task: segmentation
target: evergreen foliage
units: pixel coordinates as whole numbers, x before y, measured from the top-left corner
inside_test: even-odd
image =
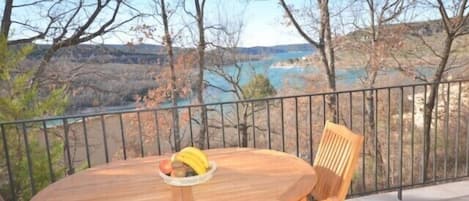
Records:
[[[6,38],[0,35],[0,122],[5,122],[26,119],[31,119],[51,115],[59,115],[63,113],[67,103],[67,99],[63,88],[53,90],[46,96],[40,95],[39,88],[37,84],[30,85],[34,72],[30,70],[25,70],[20,67],[20,64],[33,49],[32,45],[17,47],[8,47]],[[44,143],[39,139],[44,139],[41,123],[26,123],[22,125],[24,126],[4,124],[3,129],[6,139],[5,143],[0,136],[0,149],[4,150],[6,144],[8,149],[10,162],[13,178],[14,193],[17,200],[30,200],[33,194],[31,187],[26,149],[24,135],[24,130],[26,130],[34,184],[37,191],[45,187],[51,182],[47,152]],[[56,179],[62,175],[64,169],[61,161],[63,154],[63,142],[59,138],[49,134],[50,144],[50,159],[53,169],[53,174]],[[6,164],[6,156],[0,156],[0,193],[8,200],[12,200],[11,193]]]
[[[242,86],[245,98],[246,99],[256,99],[263,98],[275,95],[276,94],[276,90],[275,89],[268,78],[264,75],[260,74],[256,74],[246,85]]]

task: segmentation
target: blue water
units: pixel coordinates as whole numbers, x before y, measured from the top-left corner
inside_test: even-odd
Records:
[[[224,66],[223,71],[227,74],[234,76],[240,73],[240,86],[247,84],[256,74],[262,74],[267,75],[271,83],[276,90],[282,89],[285,79],[300,75],[307,73],[314,73],[318,69],[292,66],[290,67],[272,67],[275,63],[289,59],[298,58],[312,54],[312,52],[288,52],[284,53],[275,54],[265,59],[257,61],[245,62],[240,63],[240,72],[238,72],[238,68],[231,66]],[[204,93],[204,99],[205,103],[210,103],[237,100],[233,93],[225,92],[213,87],[207,87]],[[205,80],[210,83],[226,90],[230,90],[232,89],[229,82],[222,77],[206,69],[204,76]],[[179,100],[177,105],[190,105],[192,99]],[[289,83],[294,83],[295,85],[302,86],[303,81],[299,79],[296,79]],[[166,103],[161,106],[164,107],[169,107],[171,103]]]
[[[269,58],[264,60],[251,62],[246,62],[240,63],[241,69],[238,73],[238,69],[233,66],[227,66],[223,69],[225,73],[235,77],[240,72],[240,86],[247,84],[256,74],[262,74],[267,76],[275,89],[278,90],[284,86],[285,81],[284,79],[307,73],[312,73],[316,70],[313,68],[307,68],[291,66],[292,67],[273,67],[274,64],[281,61],[293,58],[300,58],[304,56],[312,54],[312,52],[290,52],[286,53],[276,54]],[[232,93],[227,93],[212,87],[208,87],[205,92],[206,101],[207,103],[212,102],[229,101],[235,98]],[[207,70],[204,75],[206,81],[224,89],[231,89],[230,83],[220,76]],[[292,83],[299,86],[303,83],[299,78]]]
[[[300,52],[296,51],[292,52],[274,54],[267,58],[259,61],[244,62],[240,63],[241,68],[241,72],[238,72],[238,69],[233,66],[225,66],[223,69],[225,73],[232,75],[240,74],[240,82],[241,86],[249,82],[249,80],[257,74],[263,74],[267,76],[274,88],[278,91],[284,87],[287,82],[290,87],[301,87],[305,85],[304,80],[299,76],[308,76],[317,75],[324,76],[322,66],[317,67],[315,66],[302,67],[296,66],[282,66],[284,67],[275,66],[276,63],[290,59],[301,58],[312,54],[314,52]],[[365,73],[364,69],[358,69],[352,68],[340,69],[339,67],[336,71],[337,84],[348,84],[346,85],[357,83],[359,77],[363,77]],[[204,99],[205,103],[212,103],[226,101],[233,101],[237,99],[233,93],[228,93],[212,87],[207,87],[204,92]],[[206,81],[221,88],[229,90],[231,89],[230,84],[222,77],[210,71],[206,70],[204,76]],[[113,111],[134,108],[134,104],[125,106],[103,107],[98,108],[101,111]],[[190,105],[195,98],[193,96],[186,99],[182,99],[178,101],[178,106]],[[161,107],[170,107],[172,103],[168,102],[161,105]]]
[[[257,74],[263,74],[267,76],[274,88],[278,91],[284,87],[287,82],[290,87],[298,87],[300,88],[305,85],[304,81],[301,76],[317,75],[324,76],[322,67],[310,66],[306,67],[294,66],[275,66],[276,63],[290,59],[301,58],[304,56],[310,55],[314,52],[288,52],[286,53],[275,54],[268,58],[263,60],[251,62],[246,62],[240,63],[241,69],[241,73],[233,66],[227,66],[224,68],[224,72],[233,76],[240,73],[240,82],[241,86],[249,82],[250,79]],[[349,85],[357,83],[358,78],[366,76],[364,69],[346,68],[348,69],[336,69],[336,80],[338,84],[344,84]],[[205,91],[204,99],[206,103],[210,103],[237,100],[233,93],[228,93],[212,87],[208,87]],[[209,71],[205,71],[205,80],[212,84],[227,90],[231,89],[229,84],[225,79],[218,75]],[[178,101],[178,105],[189,105],[191,100],[189,99]],[[171,105],[168,103],[163,105],[163,107],[167,107]]]
[[[267,76],[274,88],[278,91],[284,87],[287,82],[290,87],[300,87],[304,86],[305,82],[300,76],[317,75],[323,76],[322,67],[311,66],[307,67],[293,66],[275,66],[276,63],[290,59],[299,58],[310,55],[314,52],[291,52],[275,54],[268,58],[258,61],[240,63],[241,68],[241,72],[233,66],[227,66],[223,68],[225,73],[233,76],[240,73],[240,82],[241,86],[249,82],[250,79],[257,74],[263,74]],[[365,72],[364,69],[359,69],[350,68],[346,69],[336,69],[337,84],[352,84],[357,83],[358,78],[365,76]],[[213,87],[209,87],[205,89],[204,99],[205,103],[211,103],[237,100],[233,93],[225,92]],[[210,71],[206,70],[204,76],[206,81],[223,89],[230,90],[231,88],[230,84],[222,77]],[[194,97],[178,101],[178,105],[190,105]],[[164,107],[168,107],[172,105],[170,103],[166,103],[161,106]]]

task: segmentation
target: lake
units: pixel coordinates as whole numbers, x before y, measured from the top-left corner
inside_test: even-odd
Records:
[[[297,51],[293,52],[274,54],[267,58],[259,61],[244,62],[240,63],[241,69],[240,84],[243,85],[249,82],[250,79],[256,74],[262,74],[267,75],[271,83],[278,92],[281,88],[285,86],[285,80],[288,80],[288,85],[299,86],[299,87],[304,86],[304,80],[300,78],[300,76],[315,75],[323,76],[322,70],[322,66],[318,67],[282,66],[275,66],[276,63],[290,59],[301,58],[308,55],[310,55],[314,52],[300,52]],[[358,83],[359,79],[365,76],[365,71],[361,68],[338,68],[336,71],[336,79],[337,85],[348,86]],[[227,93],[213,87],[209,87],[204,91],[205,103],[211,103],[236,100],[234,95],[231,93]],[[229,83],[220,76],[206,70],[204,75],[206,81],[212,84],[225,89],[230,89]],[[79,113],[88,113],[108,111],[114,111],[134,109],[136,104],[130,104],[123,106],[117,106],[90,108],[88,108]],[[179,106],[190,105],[192,100],[195,99],[194,96],[190,98],[179,100],[178,103]],[[233,66],[226,66],[224,69],[225,72],[231,75],[238,73],[236,68]],[[391,76],[399,72],[395,72],[390,71],[381,73],[386,76]],[[162,104],[162,107],[170,107],[172,103],[169,102]]]

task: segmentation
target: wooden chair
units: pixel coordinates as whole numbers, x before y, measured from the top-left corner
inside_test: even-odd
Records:
[[[332,123],[333,122],[326,122],[326,123],[313,166],[318,176],[318,180],[311,194],[316,200],[339,201],[343,201],[347,195],[351,181],[353,175],[357,165],[363,143],[364,136],[355,134],[344,126]]]

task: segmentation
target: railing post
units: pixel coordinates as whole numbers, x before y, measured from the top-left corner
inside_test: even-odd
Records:
[[[268,141],[268,149],[272,149],[271,138],[271,132],[270,115],[270,107],[269,100],[267,100],[265,101],[266,107],[266,113],[267,111],[266,115],[267,123]]]
[[[191,146],[194,146],[194,141],[192,121],[192,115],[191,108],[189,105],[188,109],[189,125],[189,130],[191,142]]]
[[[24,141],[25,145],[25,149],[27,160],[28,170],[30,182],[30,184],[32,195],[36,194],[36,189],[33,171],[32,159],[31,154],[31,150],[29,146],[28,136],[26,127],[26,123],[22,123],[22,128]]]
[[[296,131],[295,129],[296,137],[296,151],[297,157],[300,157],[299,140],[299,124],[298,117],[299,119],[298,114],[298,99],[299,98],[295,97],[295,123]]]
[[[154,111],[155,123],[156,134],[157,147],[158,151],[158,155],[160,155],[162,154],[161,151],[160,132],[159,125],[158,115],[158,111],[156,110]],[[193,146],[193,140],[192,131],[192,127],[190,132],[191,134],[191,146]],[[190,109],[189,112],[189,118],[191,117],[190,114]],[[191,121],[190,118],[189,121]]]
[[[143,133],[141,122],[141,119],[140,112],[137,112],[138,134],[139,134],[138,136],[140,147],[140,153],[141,157],[144,157],[144,153],[143,136],[142,137]],[[176,149],[176,151],[180,151],[178,150]],[[103,123],[102,123],[103,125],[105,124]]]
[[[313,146],[314,146],[313,139],[313,133],[312,116],[312,112],[313,114],[312,107],[312,98],[313,97],[309,96],[309,105],[308,103],[309,111],[309,139],[310,147],[309,145],[310,157],[310,163],[312,166],[314,161]],[[283,118],[282,120],[282,130],[283,128]],[[282,114],[283,112],[283,106],[282,108]],[[283,98],[282,101],[283,103]],[[284,141],[283,142],[284,144]]]
[[[123,154],[124,160],[127,160],[127,156],[126,145],[124,129],[123,121],[122,117],[122,113],[120,114],[119,115],[119,121],[120,127],[121,133],[120,131],[122,144]]]
[[[222,135],[222,140],[223,148],[227,147],[226,146],[226,139],[225,132],[224,113],[223,104],[220,104],[221,123]]]
[[[210,137],[209,133],[208,118],[208,112],[207,105],[204,105],[203,108],[202,112],[205,111],[203,115],[204,115],[205,119],[206,120],[201,123],[205,124],[203,126],[205,127],[206,139],[206,143],[207,143],[206,145],[207,149],[210,149]]]
[[[64,143],[66,154],[67,161],[68,167],[67,175],[71,175],[74,174],[74,169],[72,164],[70,148],[69,137],[69,131],[68,122],[66,118],[64,118],[63,121],[64,139]]]
[[[51,159],[50,146],[48,137],[46,121],[42,121],[42,126],[44,130],[43,132],[46,148],[47,157],[48,161],[48,165],[50,178],[50,181],[53,182],[55,181],[55,177],[52,163]]]
[[[469,126],[466,126],[466,131],[467,129],[466,134],[466,176],[469,176]],[[469,118],[467,118],[467,122],[466,125],[469,125]]]
[[[3,124],[1,124],[0,127],[2,135],[3,145],[5,155],[7,170],[9,182],[10,189],[11,195],[12,200],[16,200],[15,188],[14,187],[13,173],[11,169],[10,159],[9,154],[8,146],[5,129]]]
[[[239,109],[239,104],[237,103],[235,104],[236,112],[236,127],[238,138],[238,145],[239,147],[243,147],[243,145],[241,141],[240,125]]]
[[[91,166],[90,154],[88,138],[86,122],[86,118],[84,117],[82,117],[82,125],[84,138],[85,142],[85,147],[86,155],[87,165],[89,169]],[[121,126],[121,130],[123,130],[122,128]],[[124,155],[125,157],[125,153],[124,151]],[[124,149],[125,151],[125,146]],[[122,121],[122,118],[121,119]]]
[[[102,132],[103,136],[104,149],[105,153],[105,157],[106,163],[108,163],[110,162],[109,158],[107,138],[106,128],[104,115],[102,115],[100,116]],[[139,127],[140,125],[140,117],[139,119]]]
[[[403,163],[403,112],[404,108],[403,106],[404,102],[403,98],[404,94],[403,91],[403,87],[400,87],[400,92],[399,111],[399,146],[400,158],[399,162],[400,166],[399,171],[399,186],[398,195],[398,200],[402,200],[402,189],[403,183],[402,179]]]
[[[252,120],[252,126],[253,130],[252,128],[253,136],[253,147],[256,148],[256,134],[255,130],[256,132],[255,117],[255,111],[254,106],[255,108],[255,102],[253,102],[255,101],[251,102],[251,106]]]
[[[284,105],[283,100],[285,99],[280,99],[280,104],[281,120],[280,118],[281,125],[281,129],[282,145],[282,150],[284,153],[286,149],[285,148],[285,134],[284,117]],[[311,108],[311,105],[310,106]]]

